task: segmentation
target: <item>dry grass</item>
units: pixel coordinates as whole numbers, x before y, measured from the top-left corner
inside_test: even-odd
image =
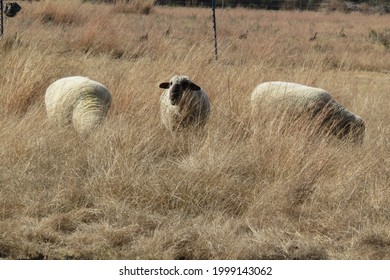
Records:
[[[113,11],[117,13],[134,14],[142,14],[147,15],[152,12],[155,2],[155,0],[121,0],[116,2],[114,6]]]
[[[388,91],[390,62],[389,48],[372,39],[371,30],[384,31],[390,17],[354,14],[299,12],[276,12],[236,9],[218,10],[219,61],[213,61],[213,37],[209,9],[154,7],[149,15],[116,13],[111,5],[95,5],[69,1],[23,3],[23,10],[15,19],[6,19],[4,37],[0,39],[0,96],[0,258],[15,259],[389,259],[390,171],[390,96]],[[271,123],[264,122],[265,114],[254,121],[265,124],[255,135],[250,128],[249,94],[258,83],[269,80],[281,80],[302,83],[327,89],[344,105],[364,118],[367,126],[365,143],[359,147],[346,142],[319,139],[291,128],[287,134]],[[113,96],[113,104],[106,122],[101,129],[86,139],[79,138],[72,130],[52,128],[47,122],[43,102],[44,90],[54,80],[69,75],[84,75],[106,84]],[[164,131],[159,122],[159,83],[170,78],[174,74],[187,74],[207,91],[213,104],[211,117],[203,132],[172,135]],[[318,32],[317,40],[308,42],[314,32]],[[247,38],[238,38],[247,31]]]

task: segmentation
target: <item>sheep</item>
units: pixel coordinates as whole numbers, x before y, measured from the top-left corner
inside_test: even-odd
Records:
[[[199,128],[203,127],[207,121],[211,111],[209,99],[206,93],[199,86],[192,82],[188,76],[173,76],[170,80],[170,82],[164,82],[159,85],[160,88],[165,89],[160,98],[160,105],[161,121],[164,127],[171,131],[194,127]]]
[[[351,138],[354,142],[362,143],[364,137],[365,125],[363,119],[359,116],[349,111],[340,104],[325,90],[300,84],[286,82],[274,81],[260,84],[254,89],[251,95],[252,119],[255,119],[261,111],[271,112],[273,118],[295,120],[303,116],[308,116],[312,123],[315,123],[314,118],[319,122],[319,132],[329,133],[336,136],[341,139]]]
[[[59,79],[51,84],[47,89],[45,95],[45,105],[49,121],[58,126],[64,126],[73,125],[74,130],[80,134],[88,134],[101,124],[107,113],[111,104],[112,98],[110,93],[107,88],[103,85],[86,77],[76,76],[72,76]]]

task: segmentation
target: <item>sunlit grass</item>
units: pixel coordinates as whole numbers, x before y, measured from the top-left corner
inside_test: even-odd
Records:
[[[386,259],[390,258],[388,230],[390,170],[389,83],[390,56],[388,48],[371,34],[385,34],[388,16],[354,14],[301,12],[278,12],[238,9],[217,10],[219,61],[214,61],[211,10],[203,8],[173,8],[152,6],[149,12],[120,10],[115,5],[82,3],[78,1],[41,1],[31,3],[23,2],[23,10],[18,16],[5,21],[5,34],[0,40],[0,118],[0,258],[11,259],[342,259]],[[358,146],[332,139],[317,138],[292,126],[286,132],[265,120],[272,120],[272,112],[264,112],[255,119],[250,117],[249,94],[258,83],[272,80],[295,82],[326,89],[341,103],[367,121],[364,145]],[[87,138],[80,137],[71,128],[54,128],[47,122],[43,100],[46,87],[56,79],[72,75],[84,75],[105,84],[112,93],[113,102],[105,124]],[[185,133],[173,135],[162,128],[159,118],[159,84],[175,74],[186,74],[209,94],[212,105],[212,113],[203,133]],[[254,133],[252,123],[264,124]],[[316,41],[308,40],[317,31]]]

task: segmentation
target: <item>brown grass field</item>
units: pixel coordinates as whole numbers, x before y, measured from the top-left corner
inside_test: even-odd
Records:
[[[390,259],[390,48],[389,15],[367,15],[356,13],[250,10],[241,8],[217,10],[219,61],[214,60],[211,8],[133,7],[122,5],[96,5],[74,1],[21,2],[23,9],[16,17],[5,19],[5,33],[0,43],[0,258],[5,259]],[[360,146],[330,138],[314,137],[299,131],[284,133],[275,126],[264,126],[254,135],[250,124],[259,120],[250,120],[249,95],[257,84],[272,80],[290,81],[326,89],[342,104],[366,120],[365,142]],[[79,137],[71,128],[57,128],[48,124],[44,104],[44,93],[48,85],[60,77],[83,75],[105,84],[112,93],[113,103],[106,121],[101,128],[86,138]],[[212,114],[202,133],[187,132],[170,134],[161,127],[159,112],[160,82],[166,81],[175,74],[186,74],[207,92],[212,103]],[[308,41],[317,32],[317,40]],[[247,38],[238,38],[248,31]]]

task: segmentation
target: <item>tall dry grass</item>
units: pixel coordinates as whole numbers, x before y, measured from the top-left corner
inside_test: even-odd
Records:
[[[390,159],[389,94],[388,90],[390,59],[389,51],[383,44],[370,38],[370,30],[383,33],[389,17],[353,14],[298,12],[276,12],[235,9],[217,10],[217,21],[220,59],[214,62],[211,12],[207,9],[195,9],[154,7],[149,15],[116,13],[111,5],[95,5],[64,1],[23,3],[23,13],[5,22],[5,34],[0,40],[0,97],[0,258],[11,259],[388,259],[390,255],[389,212]],[[267,124],[265,113],[250,121],[249,93],[258,83],[269,80],[281,80],[302,83],[327,89],[340,103],[365,118],[367,130],[364,145],[357,146],[334,139],[326,140],[291,129],[286,133],[272,125],[266,125],[255,135],[250,126],[251,121]],[[85,75],[106,85],[113,94],[113,103],[106,124],[87,139],[81,138],[70,129],[53,128],[47,123],[43,100],[46,87],[56,79],[70,75]],[[159,117],[159,83],[170,78],[174,74],[187,74],[207,91],[213,104],[211,117],[203,132],[172,135],[161,127]],[[308,40],[317,31],[316,41]],[[239,39],[246,32],[247,38]]]

